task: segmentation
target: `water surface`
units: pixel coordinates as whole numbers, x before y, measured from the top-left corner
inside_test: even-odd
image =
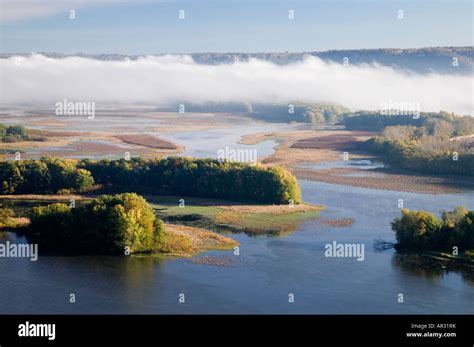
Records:
[[[208,252],[200,256],[220,256],[229,258],[231,266],[223,267],[193,263],[191,259],[175,259],[163,260],[129,257],[74,257],[40,256],[36,263],[26,259],[0,258],[0,313],[142,313],[146,314],[167,313],[447,313],[474,313],[474,283],[461,273],[438,268],[425,269],[414,266],[392,250],[380,252],[373,249],[373,240],[378,237],[393,242],[394,236],[389,223],[400,214],[399,199],[403,199],[405,207],[435,212],[461,205],[474,210],[474,192],[436,195],[378,190],[300,180],[304,201],[325,205],[326,209],[320,216],[325,219],[354,218],[355,224],[344,228],[336,228],[325,225],[318,220],[305,221],[295,232],[283,237],[271,236],[250,237],[244,234],[231,235],[241,243],[240,256],[234,256],[232,252]],[[263,131],[260,124],[250,128],[238,127],[198,133],[181,133],[169,134],[165,137],[187,145],[186,154],[200,157],[215,156],[217,150],[227,146],[238,148],[241,134]],[[359,243],[365,245],[365,260],[359,262],[354,258],[328,258],[324,256],[324,246],[334,241],[344,243]],[[270,154],[274,144],[269,141],[257,148],[259,156]],[[0,241],[26,242],[12,234],[0,232]],[[180,293],[185,293],[186,301],[183,305],[177,301]],[[405,303],[397,303],[398,293],[404,294]],[[69,303],[70,293],[76,294],[76,303]],[[287,297],[291,293],[295,295],[295,302],[290,304]],[[371,168],[373,163],[362,162],[356,165]]]
[[[160,260],[144,258],[102,257],[68,257],[40,256],[37,262],[21,259],[0,259],[0,312],[5,313],[322,313],[474,313],[474,283],[459,273],[442,269],[424,270],[412,266],[391,250],[380,252],[373,249],[373,238],[394,239],[388,223],[399,214],[398,199],[403,198],[406,207],[437,212],[443,209],[449,209],[461,204],[474,209],[474,193],[435,195],[374,190],[307,181],[300,181],[305,201],[327,205],[327,210],[321,214],[325,218],[355,218],[356,222],[351,227],[333,228],[314,220],[303,223],[298,231],[284,237],[250,237],[243,234],[233,235],[241,243],[240,256],[234,256],[232,252],[209,252],[203,255],[230,257],[230,267],[196,264],[188,259]],[[333,241],[365,244],[365,261],[358,261],[353,258],[325,258],[324,245]],[[177,303],[179,293],[184,293],[187,301],[183,304]],[[398,293],[404,293],[405,302],[401,304],[396,301]],[[76,294],[76,304],[69,303],[69,293]],[[295,294],[295,304],[288,303],[288,293]],[[15,240],[13,233],[2,237]]]

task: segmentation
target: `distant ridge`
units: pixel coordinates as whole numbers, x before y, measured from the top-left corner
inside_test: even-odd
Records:
[[[328,62],[343,63],[344,58],[348,58],[349,63],[355,65],[376,63],[418,73],[427,73],[431,72],[453,74],[472,74],[474,70],[474,46],[466,46],[462,47],[433,47],[410,49],[398,49],[394,48],[380,49],[336,50],[292,53],[288,52],[232,53],[208,53],[174,54],[170,55],[190,55],[197,63],[213,65],[233,63],[237,56],[240,62],[244,62],[251,58],[259,59],[283,65],[300,61],[308,56],[318,57]],[[46,56],[54,58],[77,56],[107,61],[121,60],[127,58],[134,60],[145,55],[98,54],[84,54],[40,53]],[[0,58],[6,58],[16,55],[27,55],[31,53],[0,53]],[[154,56],[162,56],[167,54],[148,54]],[[457,58],[457,66],[453,63]]]

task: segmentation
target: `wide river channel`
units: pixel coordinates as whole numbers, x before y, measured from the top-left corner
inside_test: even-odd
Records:
[[[343,218],[355,218],[355,223],[348,227],[338,228],[325,225],[317,219],[304,222],[297,231],[285,236],[268,236],[250,237],[244,234],[229,235],[241,243],[239,256],[231,252],[208,252],[199,256],[214,256],[225,257],[227,266],[197,264],[190,259],[170,259],[164,260],[128,257],[72,257],[40,256],[36,263],[26,259],[0,258],[0,313],[215,313],[462,313],[474,313],[474,282],[465,273],[449,271],[441,267],[425,268],[392,250],[378,251],[373,248],[374,239],[395,240],[389,223],[399,215],[398,200],[403,198],[405,207],[435,212],[461,205],[474,210],[474,191],[457,194],[435,195],[376,190],[300,180],[304,201],[326,206],[320,217],[328,219]],[[168,138],[194,145],[186,154],[207,156],[217,151],[225,143],[235,145],[241,134],[227,133],[227,141],[222,140],[223,133],[215,131],[206,134],[206,139],[188,138],[184,135],[170,135]],[[365,259],[325,257],[325,245],[334,241],[341,243],[365,244]],[[0,243],[9,240],[19,242],[26,241],[10,233],[2,233]],[[273,143],[265,142],[260,149],[265,155],[270,154]],[[179,293],[185,294],[185,303],[179,303]],[[75,294],[76,303],[70,303],[70,294]],[[294,303],[289,303],[289,294],[294,294]],[[399,302],[399,294],[403,294],[403,303]]]

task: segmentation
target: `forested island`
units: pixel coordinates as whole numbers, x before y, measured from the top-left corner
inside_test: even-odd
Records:
[[[26,228],[25,233],[30,243],[38,243],[44,251],[61,251],[68,254],[123,254],[127,251],[131,253],[157,252],[164,243],[164,229],[163,222],[155,217],[153,210],[143,198],[134,193],[125,193],[114,195],[103,195],[89,202],[72,208],[68,204],[58,203],[33,208],[30,214],[30,223]]]
[[[392,228],[396,235],[397,242],[394,248],[399,251],[432,252],[446,252],[455,257],[464,257],[474,259],[474,211],[468,211],[464,207],[460,206],[451,211],[442,211],[441,218],[437,218],[433,213],[422,211],[411,211],[407,209],[402,209],[402,216],[394,220],[391,224]]]
[[[149,194],[178,195],[236,200],[240,201],[275,204],[301,203],[301,193],[296,178],[284,168],[253,166],[242,163],[222,161],[211,159],[194,159],[182,157],[169,157],[165,159],[148,160],[139,158],[101,161],[48,158],[37,160],[6,161],[0,162],[1,194],[54,194],[62,192],[83,192],[92,189],[96,183],[109,192],[143,192]]]
[[[418,120],[408,116],[393,116],[367,115],[348,118],[346,126],[360,128],[357,124],[363,122],[369,126],[379,127],[382,123],[384,126],[380,134],[368,140],[366,148],[380,157],[394,167],[423,173],[439,175],[453,175],[474,176],[474,120],[470,117],[461,117],[444,113],[438,114],[422,114]]]
[[[233,240],[208,230],[244,232],[251,234],[286,232],[296,227],[300,221],[315,217],[320,207],[302,204],[300,189],[295,177],[285,169],[206,159],[194,159],[179,157],[170,157],[166,159],[147,160],[138,158],[127,160],[103,160],[97,161],[48,158],[0,162],[1,193],[5,195],[0,208],[0,229],[16,231],[26,236],[29,242],[38,243],[43,252],[75,254],[141,254],[189,256],[208,249],[230,249],[239,244]],[[153,203],[148,202],[136,193],[146,194]],[[240,206],[236,201],[244,202]]]
[[[167,256],[189,257],[206,250],[229,250],[240,244],[232,239],[204,229],[174,224],[165,224],[155,213],[156,205],[149,204],[145,198],[134,193],[123,193],[114,195],[103,195],[93,198],[87,198],[76,196],[73,205],[70,198],[57,196],[37,196],[2,202],[8,204],[13,208],[0,207],[0,231],[13,231],[26,237],[29,243],[39,244],[42,254],[81,255],[85,254],[104,255],[148,255],[160,257]],[[61,202],[49,203],[56,200]],[[18,219],[16,214],[21,215]]]

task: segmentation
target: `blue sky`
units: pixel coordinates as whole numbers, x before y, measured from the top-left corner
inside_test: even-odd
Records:
[[[334,49],[383,48],[391,47],[410,48],[433,46],[464,46],[473,44],[473,12],[471,0],[432,1],[416,0],[409,1],[341,0],[325,1],[295,0],[227,0],[178,1],[138,0],[1,0],[2,7],[1,38],[1,52],[35,52],[147,54],[162,53],[224,52],[299,51],[310,51]],[[76,9],[76,16],[74,20],[69,19],[69,9]],[[179,10],[184,10],[186,18],[181,21],[178,17]],[[295,12],[295,18],[290,20],[287,13],[292,8]],[[403,11],[404,19],[397,19],[399,9]]]

